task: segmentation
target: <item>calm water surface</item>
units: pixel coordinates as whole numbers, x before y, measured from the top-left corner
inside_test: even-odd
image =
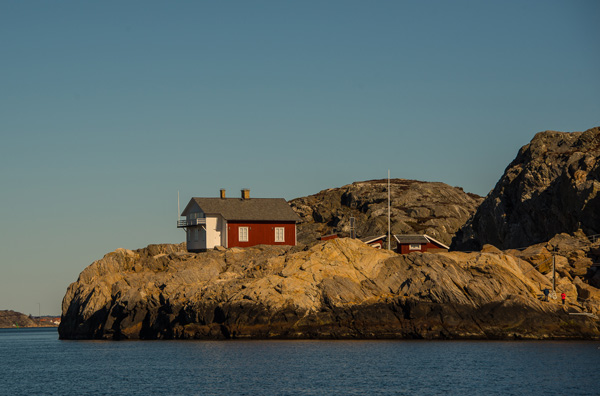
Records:
[[[0,394],[7,395],[337,395],[600,395],[600,382],[597,373],[600,362],[600,342],[549,342],[399,341],[153,341],[116,342],[96,341],[59,341],[56,329],[0,329]]]

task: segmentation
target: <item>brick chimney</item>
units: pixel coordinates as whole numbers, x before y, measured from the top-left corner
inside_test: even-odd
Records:
[[[242,189],[241,192],[241,198],[245,200],[251,199],[250,198],[250,190],[248,189]]]
[[[224,189],[220,189],[220,197],[221,199],[225,199],[226,197],[226,190]]]

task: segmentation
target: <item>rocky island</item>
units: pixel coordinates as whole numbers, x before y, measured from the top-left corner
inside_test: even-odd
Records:
[[[356,217],[358,235],[383,234],[387,228],[386,180],[375,180],[357,183],[291,201],[291,205],[303,221],[298,228],[300,245],[219,249],[200,253],[188,253],[184,245],[153,245],[137,250],[118,249],[87,267],[68,289],[63,301],[59,336],[64,339],[171,339],[324,338],[521,339],[600,339],[600,270],[600,241],[589,234],[595,232],[598,180],[596,141],[600,142],[600,128],[574,133],[545,132],[537,135],[518,155],[486,200],[442,183],[428,183],[399,179],[392,181],[392,228],[394,233],[428,233],[462,251],[400,254],[386,250],[379,250],[347,237],[317,243],[316,236],[329,232],[348,232],[349,216]],[[553,288],[567,299],[546,298],[541,290]]]
[[[22,313],[10,310],[0,310],[0,328],[13,328],[36,327],[56,327],[55,322],[47,317],[34,317],[30,315],[26,315]]]

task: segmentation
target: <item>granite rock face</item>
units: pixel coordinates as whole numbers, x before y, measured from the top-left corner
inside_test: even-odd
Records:
[[[600,127],[596,127],[586,131],[572,133],[549,131],[537,133],[529,144],[521,148],[516,158],[507,168],[499,181],[477,210],[475,214],[456,235],[451,247],[463,250],[475,250],[486,244],[491,244],[502,249],[524,247],[545,241],[560,233],[572,234],[579,230],[588,235],[594,235],[600,232]]]
[[[354,216],[356,236],[363,237],[387,234],[388,226],[387,220],[388,210],[388,185],[386,179],[357,182],[338,188],[327,189],[316,194],[292,200],[290,204],[303,221],[298,226],[298,242],[305,244],[313,244],[319,236],[335,233],[350,234],[350,218]],[[449,245],[455,233],[475,211],[483,198],[474,194],[466,193],[460,188],[441,183],[399,179],[391,179],[391,234],[427,234]]]
[[[597,319],[572,315],[598,306],[597,288],[561,277],[558,291],[569,291],[569,305],[540,301],[541,289],[551,286],[549,277],[536,271],[527,259],[503,253],[490,246],[478,253],[416,253],[400,255],[390,251],[374,249],[357,240],[342,238],[307,247],[259,246],[242,249],[238,248],[194,254],[185,252],[185,245],[153,245],[135,251],[120,249],[89,265],[68,289],[63,301],[59,334],[62,339],[149,339],[342,338],[423,338],[427,339],[600,338],[600,325]],[[585,307],[577,301],[583,296],[590,303]]]

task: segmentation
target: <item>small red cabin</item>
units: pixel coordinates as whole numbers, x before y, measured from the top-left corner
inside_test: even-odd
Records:
[[[317,238],[318,240],[323,241],[334,239],[336,239],[340,237],[340,235],[336,233],[332,234],[330,234],[322,236]]]
[[[396,252],[402,254],[406,254],[414,252],[423,252],[448,251],[449,247],[433,238],[424,234],[422,235],[394,235],[397,245]]]
[[[378,236],[372,236],[360,238],[360,240],[368,245],[377,249],[381,249],[384,247],[384,243],[386,240],[386,235],[380,235]]]

